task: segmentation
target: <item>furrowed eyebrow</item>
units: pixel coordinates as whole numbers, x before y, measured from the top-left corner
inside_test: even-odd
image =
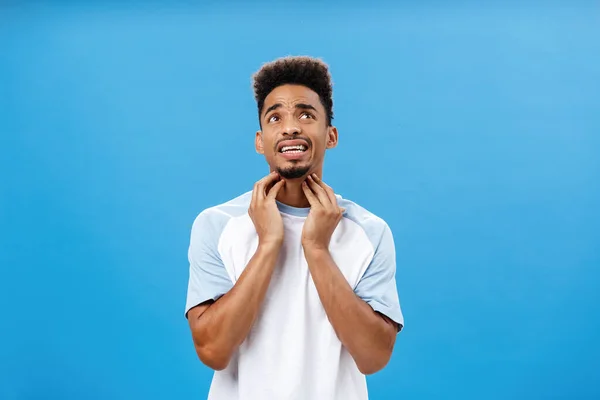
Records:
[[[316,108],[312,105],[303,103],[295,104],[295,108],[305,110],[311,110],[317,112]],[[276,103],[271,106],[265,110],[263,116],[267,115],[270,112],[282,107],[282,103]]]
[[[306,110],[312,110],[316,112],[317,111],[315,107],[309,104],[300,103],[295,106],[296,108]]]
[[[267,115],[268,113],[277,109],[283,105],[281,103],[277,103],[275,104],[274,104],[265,110],[263,116]]]

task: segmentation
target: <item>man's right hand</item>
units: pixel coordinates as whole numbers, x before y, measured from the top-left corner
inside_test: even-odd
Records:
[[[276,172],[273,172],[255,183],[252,195],[252,198],[248,212],[252,220],[259,238],[259,245],[272,245],[279,246],[283,243],[284,233],[283,221],[276,203],[276,196],[285,183]]]
[[[276,197],[284,182],[276,173],[272,173],[255,184],[248,212],[252,220],[259,238],[259,246],[232,288],[215,302],[204,303],[189,310],[188,318],[197,354],[204,364],[216,370],[221,370],[227,367],[236,350],[248,335],[258,314],[268,288],[271,277],[276,265],[280,248],[283,242],[284,232],[283,220],[276,204]]]

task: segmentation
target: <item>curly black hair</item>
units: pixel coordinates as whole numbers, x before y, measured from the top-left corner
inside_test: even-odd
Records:
[[[333,119],[332,83],[328,65],[321,60],[316,58],[305,56],[287,56],[265,64],[253,75],[253,82],[254,94],[258,108],[259,122],[265,99],[271,91],[280,86],[286,84],[296,84],[304,86],[312,90],[319,95],[320,100],[326,111],[327,121],[329,127]]]

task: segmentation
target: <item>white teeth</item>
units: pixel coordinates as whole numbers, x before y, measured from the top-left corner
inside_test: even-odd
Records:
[[[280,151],[283,153],[300,153],[305,151],[306,150],[306,146],[302,145],[298,145],[294,146],[286,146],[282,147]]]

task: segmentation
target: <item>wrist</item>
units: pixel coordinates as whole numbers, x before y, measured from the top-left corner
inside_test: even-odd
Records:
[[[280,248],[282,247],[283,241],[284,240],[259,240],[258,249],[257,247],[257,252],[271,253],[275,252],[279,252]]]
[[[307,243],[303,243],[303,249],[305,256],[305,257],[310,258],[309,257],[313,258],[317,257],[328,256],[329,254],[329,248],[326,246],[314,244]]]

